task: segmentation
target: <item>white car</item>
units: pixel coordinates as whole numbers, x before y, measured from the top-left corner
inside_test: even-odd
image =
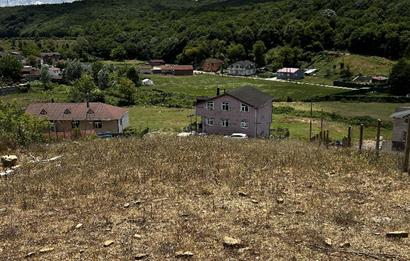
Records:
[[[180,132],[182,133],[178,133],[177,136],[178,137],[187,137],[194,136],[195,134],[195,132]]]
[[[248,138],[247,134],[241,133],[234,133],[229,136],[225,136],[226,138],[241,139],[246,139]]]

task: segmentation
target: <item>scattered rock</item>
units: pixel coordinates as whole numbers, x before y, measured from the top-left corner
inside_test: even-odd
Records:
[[[193,253],[189,251],[184,251],[186,252],[180,251],[179,251],[175,253],[175,257],[178,258],[186,258],[194,256],[194,253]]]
[[[78,224],[77,224],[75,228],[78,229],[80,229],[83,225],[84,224],[80,223]]]
[[[115,242],[112,240],[108,240],[104,242],[104,247],[106,247],[110,246]]]
[[[279,212],[278,215],[285,215],[285,213],[283,212]]]
[[[143,237],[139,234],[135,234],[134,233],[133,238],[137,239],[141,239]]]
[[[376,223],[389,223],[392,219],[389,217],[372,217],[371,220]]]
[[[278,198],[277,201],[278,204],[283,204],[284,203],[284,199],[282,198]]]
[[[25,256],[26,258],[31,257],[35,255],[35,252],[30,252]]]
[[[130,207],[130,203],[126,203],[122,206],[124,206],[124,208],[129,208]]]
[[[246,197],[249,195],[245,192],[241,191],[237,194],[239,194],[239,196]]]
[[[50,247],[46,247],[39,250],[40,253],[46,253],[50,252],[54,250],[55,249]]]
[[[4,168],[10,168],[16,165],[17,161],[17,159],[18,159],[16,155],[6,155],[1,157],[1,161]]]
[[[324,241],[327,246],[331,247],[332,245],[332,240],[330,238],[326,238],[325,241]]]
[[[6,208],[1,208],[0,211],[0,213],[5,213],[6,212]]]
[[[350,242],[345,241],[347,242],[342,243],[339,245],[341,249],[342,248],[349,248],[351,246]]]
[[[248,247],[244,247],[246,248],[240,248],[238,251],[238,253],[242,254],[243,253],[250,250],[252,248]]]
[[[408,232],[404,231],[392,231],[394,232],[390,232],[386,233],[386,237],[391,238],[408,238]]]
[[[150,255],[146,253],[140,253],[135,256],[135,260],[141,260],[146,258]]]
[[[241,240],[226,236],[225,236],[223,240],[224,241],[223,244],[228,247],[240,247],[242,243]]]
[[[255,199],[252,199],[251,202],[255,204],[256,204],[260,203]]]

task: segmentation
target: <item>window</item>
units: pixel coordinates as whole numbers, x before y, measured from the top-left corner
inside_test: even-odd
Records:
[[[229,111],[230,107],[229,109],[229,102],[223,102],[221,106],[222,111]]]
[[[221,123],[222,127],[229,127],[230,123],[229,120],[228,120],[224,119],[226,120],[221,120]]]
[[[215,125],[214,124],[214,118],[207,118],[206,121],[206,125],[211,126]]]
[[[214,110],[214,102],[212,101],[208,101],[206,105],[206,109],[209,110]]]
[[[240,111],[243,112],[249,112],[249,106],[245,104],[241,103],[241,107]]]
[[[91,109],[90,108],[87,112],[87,114],[94,114],[94,111]]]
[[[79,128],[80,124],[80,121],[76,120],[75,120],[73,121],[72,122],[72,129]]]
[[[47,113],[47,111],[43,109],[42,110],[40,113],[42,115],[46,115]]]
[[[244,129],[246,129],[250,126],[249,125],[248,121],[244,120],[242,120],[240,124],[240,127]]]
[[[71,111],[68,109],[67,108],[64,112],[64,114],[69,115],[67,114],[71,114]]]
[[[402,141],[406,141],[407,137],[407,132],[405,131],[403,131],[402,136]]]
[[[97,129],[101,129],[102,127],[102,122],[100,121],[94,121],[93,124],[93,128]]]

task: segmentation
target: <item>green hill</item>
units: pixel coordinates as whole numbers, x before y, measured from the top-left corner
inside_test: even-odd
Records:
[[[205,57],[212,56],[234,60],[239,59],[253,59],[253,44],[259,40],[263,42],[267,50],[286,45],[303,51],[298,60],[303,59],[308,61],[312,54],[325,49],[348,50],[354,53],[399,58],[409,53],[410,33],[410,4],[407,0],[377,1],[359,1],[353,0],[339,1],[313,0],[301,1],[297,0],[255,1],[233,0],[180,0],[176,1],[154,0],[105,0],[101,1],[87,0],[71,4],[6,8],[0,9],[0,38],[32,38],[36,39],[53,37],[75,39],[79,42],[71,52],[83,58],[94,56],[105,58],[113,57],[117,58],[144,59],[151,57],[162,57],[169,61],[193,62],[197,63]]]

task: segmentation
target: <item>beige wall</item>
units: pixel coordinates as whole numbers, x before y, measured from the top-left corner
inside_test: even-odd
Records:
[[[118,133],[123,131],[119,129],[119,124],[117,120],[113,120],[111,121],[102,121],[102,128],[94,129],[92,121],[80,121],[80,124],[79,129],[82,130],[93,130],[96,132],[107,132]],[[72,122],[71,120],[69,121],[59,121],[55,122],[56,130],[58,132],[70,132],[73,130],[72,127]]]

